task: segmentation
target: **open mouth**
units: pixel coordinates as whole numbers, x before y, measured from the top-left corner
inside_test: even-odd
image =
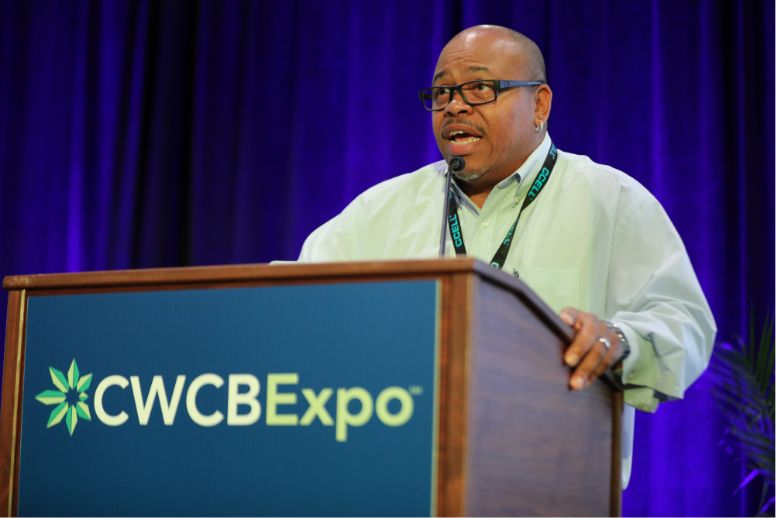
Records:
[[[455,130],[448,133],[445,137],[448,140],[457,144],[468,144],[473,143],[479,141],[481,137],[477,135],[461,130]]]
[[[468,155],[475,152],[478,147],[478,142],[483,138],[483,134],[476,128],[469,124],[459,123],[452,123],[442,130],[442,138],[447,142],[447,153],[454,155]]]

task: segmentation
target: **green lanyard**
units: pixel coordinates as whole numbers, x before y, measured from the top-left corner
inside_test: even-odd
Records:
[[[543,165],[524,200],[516,219],[504,238],[490,263],[494,267],[501,269],[506,261],[520,217],[524,210],[536,199],[547,183],[557,161],[557,148],[552,144]],[[455,250],[457,255],[467,255],[458,214],[458,204],[451,190],[448,194],[450,201],[448,217],[448,226]]]

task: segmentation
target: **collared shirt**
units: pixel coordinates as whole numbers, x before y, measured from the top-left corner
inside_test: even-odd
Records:
[[[621,171],[595,163],[587,157],[559,151],[556,166],[540,195],[522,214],[503,270],[518,276],[556,311],[568,306],[591,312],[620,326],[630,343],[631,353],[622,366],[626,405],[653,412],[661,401],[681,398],[685,390],[706,368],[717,328],[681,239],[658,201],[639,183]],[[299,260],[311,262],[429,258],[438,256],[443,207],[446,163],[441,161],[381,183],[361,194],[340,214],[313,232],[304,243]],[[480,210],[458,187],[453,188],[459,202],[458,214],[468,254],[489,263],[514,221],[551,145],[549,134],[517,170],[493,189]],[[624,448],[630,448],[633,412],[626,406]],[[623,451],[624,484],[630,469],[630,451]],[[448,234],[446,255],[456,255]]]

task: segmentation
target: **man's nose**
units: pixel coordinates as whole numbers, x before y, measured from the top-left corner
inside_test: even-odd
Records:
[[[454,89],[451,93],[451,97],[450,100],[445,108],[445,112],[452,115],[464,113],[469,113],[472,111],[472,107],[467,103],[463,99],[462,95]]]

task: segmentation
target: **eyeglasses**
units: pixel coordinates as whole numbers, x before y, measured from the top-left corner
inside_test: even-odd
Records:
[[[449,86],[436,86],[419,91],[419,96],[426,110],[431,111],[439,111],[445,109],[453,99],[456,91],[462,100],[469,105],[474,106],[495,102],[499,92],[513,88],[521,87],[538,86],[545,83],[541,81],[493,80],[477,80]]]

